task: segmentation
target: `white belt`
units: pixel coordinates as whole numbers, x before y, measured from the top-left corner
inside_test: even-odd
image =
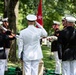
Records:
[[[0,47],[0,50],[4,49],[4,47]]]

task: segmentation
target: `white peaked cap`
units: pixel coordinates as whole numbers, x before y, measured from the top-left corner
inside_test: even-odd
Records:
[[[60,25],[60,22],[56,21],[53,21],[54,24],[56,24]]]
[[[30,14],[26,16],[26,19],[29,21],[36,21],[37,19],[37,17],[35,15],[31,14]]]
[[[3,21],[8,21],[8,18],[4,18],[4,19],[1,20]]]
[[[67,17],[66,18],[67,22],[71,22],[75,23],[76,19],[76,18],[72,17],[74,16],[69,16]]]

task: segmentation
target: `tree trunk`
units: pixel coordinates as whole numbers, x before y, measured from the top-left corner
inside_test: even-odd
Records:
[[[3,17],[5,18],[8,17],[8,0],[4,0],[4,13]]]
[[[12,0],[14,1],[10,0],[9,7],[9,11],[8,9],[9,13],[8,15],[9,17],[9,28],[10,28],[12,32],[16,34],[16,29],[17,19],[18,11],[19,1],[17,0]],[[10,52],[9,57],[10,61],[14,62],[13,61],[15,62],[16,60],[16,40],[13,40],[11,44]]]

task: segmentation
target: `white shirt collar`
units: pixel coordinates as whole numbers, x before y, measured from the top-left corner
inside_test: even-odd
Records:
[[[34,27],[34,25],[28,25],[28,27]]]

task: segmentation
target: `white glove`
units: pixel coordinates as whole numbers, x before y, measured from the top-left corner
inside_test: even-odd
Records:
[[[15,38],[19,38],[19,35],[16,35]]]
[[[58,37],[56,36],[49,36],[46,38],[50,40],[48,41],[53,41],[58,39]]]
[[[40,27],[38,28],[43,28],[36,20],[35,24],[36,22],[36,26]]]

